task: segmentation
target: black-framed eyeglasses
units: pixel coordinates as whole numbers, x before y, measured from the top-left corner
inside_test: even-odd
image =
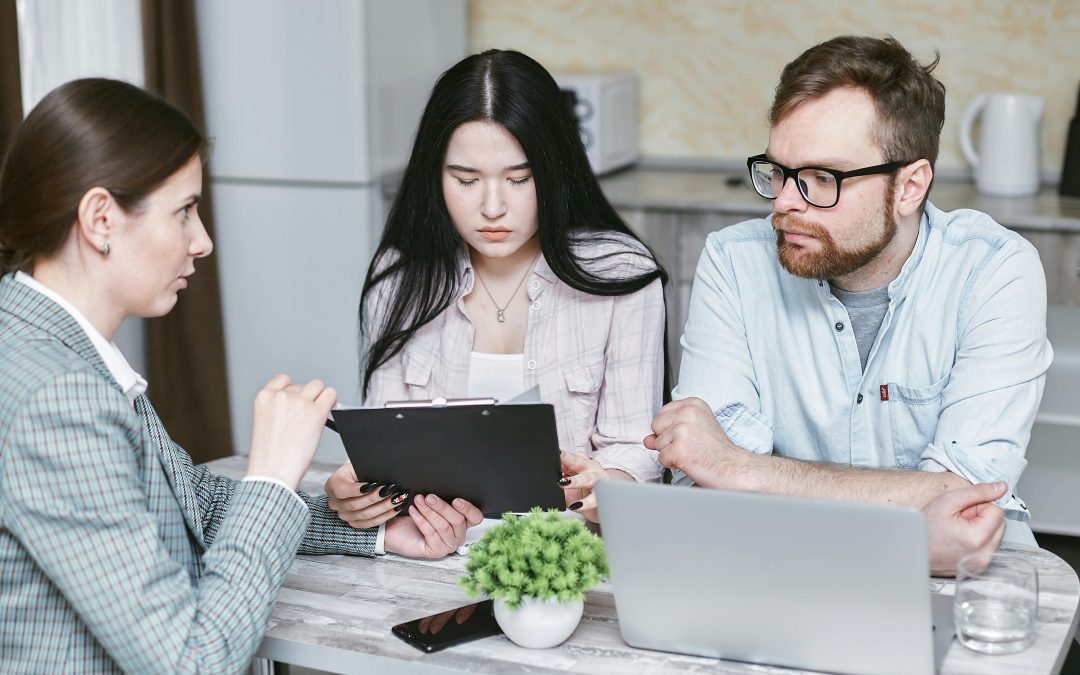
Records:
[[[892,162],[849,171],[841,171],[824,167],[809,166],[796,168],[789,168],[767,159],[765,154],[747,158],[747,164],[754,188],[762,196],[768,199],[777,199],[789,178],[794,179],[799,192],[808,203],[819,208],[831,208],[838,203],[841,183],[844,179],[861,176],[893,173],[910,162]]]

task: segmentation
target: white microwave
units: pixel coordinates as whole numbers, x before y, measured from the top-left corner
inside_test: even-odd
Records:
[[[604,174],[636,162],[639,156],[638,143],[639,124],[638,113],[638,80],[634,74],[617,74],[575,75],[556,75],[555,78],[577,117],[582,140],[592,168],[597,175]]]

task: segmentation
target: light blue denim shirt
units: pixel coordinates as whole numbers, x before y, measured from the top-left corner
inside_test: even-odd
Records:
[[[916,245],[897,278],[889,284],[889,306],[863,371],[846,309],[823,280],[795,277],[777,262],[775,233],[768,219],[751,220],[710,234],[698,265],[682,344],[683,354],[675,399],[698,396],[709,404],[732,441],[754,452],[854,466],[950,471],[973,482],[1006,481],[1010,489],[999,503],[1012,520],[1029,521],[1025,504],[1012,492],[1026,464],[1025,453],[1053,351],[1046,337],[1046,293],[1044,273],[1036,250],[1024,239],[976,210],[941,211],[927,203]],[[690,482],[677,471],[676,482]]]

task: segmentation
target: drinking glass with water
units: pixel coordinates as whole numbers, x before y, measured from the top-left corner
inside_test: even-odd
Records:
[[[989,654],[1009,654],[1024,650],[1033,643],[1038,611],[1038,580],[1036,566],[1017,552],[999,551],[991,555],[977,554],[961,558],[957,567],[954,615],[957,638],[967,648]]]

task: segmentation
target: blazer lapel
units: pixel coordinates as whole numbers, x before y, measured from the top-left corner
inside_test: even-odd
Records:
[[[141,394],[135,401],[135,408],[142,418],[152,446],[156,452],[173,493],[180,505],[189,530],[201,549],[205,549],[202,522],[195,493],[187,478],[190,459],[177,450],[176,446],[168,434],[146,396]]]
[[[120,386],[112,376],[99,353],[82,328],[69,313],[50,299],[14,279],[9,273],[0,279],[0,311],[6,311],[35,328],[49,333],[68,347],[91,366],[122,393]],[[183,510],[185,521],[198,542],[205,548],[202,527],[193,490],[188,482],[183,460],[144,395],[136,399],[135,408],[143,420],[145,428],[175,496]]]

